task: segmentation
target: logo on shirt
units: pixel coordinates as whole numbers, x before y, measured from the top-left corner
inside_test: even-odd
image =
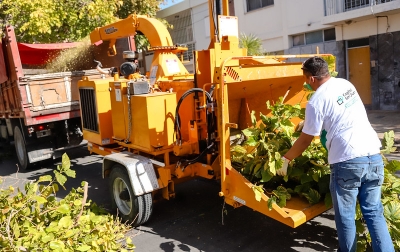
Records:
[[[344,97],[343,96],[339,96],[337,100],[337,102],[340,106],[341,105],[344,103]]]
[[[356,95],[356,91],[354,89],[350,88],[344,93],[342,95],[338,96],[337,101],[338,104],[341,105],[345,103],[346,103],[346,108],[354,104],[357,99],[352,99],[351,98]],[[351,99],[351,104],[348,104],[348,101]]]

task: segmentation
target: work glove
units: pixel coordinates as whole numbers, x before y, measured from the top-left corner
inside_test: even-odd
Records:
[[[278,171],[277,169],[276,173],[281,176],[286,176],[287,174],[287,170],[290,160],[283,156],[281,159],[282,161],[282,166]]]
[[[301,132],[304,126],[304,121],[300,121],[302,122],[298,122],[300,123],[295,127],[295,131],[297,132]]]

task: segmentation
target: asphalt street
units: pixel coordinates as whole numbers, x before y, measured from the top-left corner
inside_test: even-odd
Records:
[[[153,215],[147,223],[130,231],[127,235],[131,237],[136,247],[135,252],[151,252],[208,251],[212,252],[227,251],[335,251],[337,242],[332,209],[295,229],[289,227],[246,207],[236,209],[224,204],[223,199],[217,195],[220,190],[220,184],[216,181],[201,179],[196,179],[175,186],[176,198],[171,200],[160,200],[154,203]],[[85,146],[67,152],[71,160],[72,169],[76,170],[77,178],[68,180],[66,184],[67,191],[61,190],[57,195],[62,198],[71,188],[78,187],[83,180],[89,182],[89,199],[109,210],[111,198],[109,197],[107,180],[101,178],[101,167],[102,157],[98,155],[90,155]],[[34,168],[27,171],[17,171],[16,160],[12,146],[0,142],[0,172],[3,182],[0,187],[4,188],[10,185],[17,186],[22,186],[25,181],[35,179],[42,175],[52,174],[60,160],[52,160],[37,164]],[[400,112],[387,113],[370,111],[369,115],[370,121],[380,137],[389,130],[394,130],[396,134],[396,144],[399,148],[400,132]],[[400,160],[400,155],[398,151],[386,157]]]

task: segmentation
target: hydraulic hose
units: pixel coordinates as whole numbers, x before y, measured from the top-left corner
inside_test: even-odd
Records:
[[[214,145],[214,142],[213,142],[208,146],[207,147],[207,148],[202,151],[196,158],[190,160],[184,159],[183,159],[179,161],[182,165],[181,164],[182,168],[184,168],[191,164],[198,162]]]
[[[179,114],[179,110],[180,106],[185,98],[190,95],[190,94],[199,92],[203,92],[206,94],[208,103],[212,103],[212,98],[210,94],[206,91],[200,88],[193,88],[185,92],[179,100],[177,104],[175,115],[174,128],[177,142],[180,144],[182,140],[181,131],[181,125],[180,127],[181,122]],[[207,118],[208,116],[208,111],[207,113]]]

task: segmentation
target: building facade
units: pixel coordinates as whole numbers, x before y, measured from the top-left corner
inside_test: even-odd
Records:
[[[330,53],[335,55],[337,59],[337,69],[339,76],[350,80],[356,87],[366,108],[376,110],[400,110],[400,0],[304,0],[300,1],[288,0],[229,0],[230,15],[238,16],[239,24],[239,33],[253,34],[262,40],[265,53],[272,54],[297,54]],[[208,0],[186,0],[161,11],[156,15],[169,21],[175,28],[170,30],[174,43],[187,44],[189,49],[185,59],[191,60],[192,50],[200,50],[207,49],[210,42]]]

